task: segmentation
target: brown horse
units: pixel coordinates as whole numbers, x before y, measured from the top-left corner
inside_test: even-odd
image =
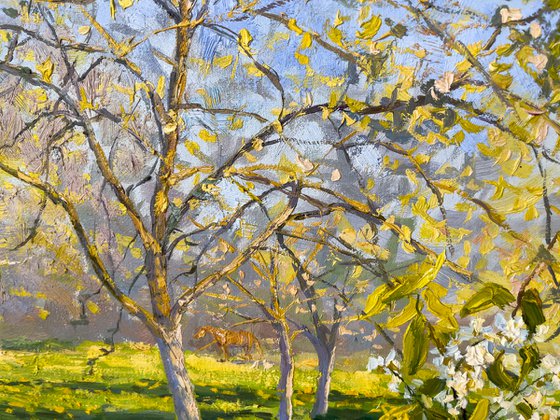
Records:
[[[235,331],[209,326],[203,326],[197,331],[193,337],[196,339],[202,339],[207,333],[211,335],[219,348],[221,349],[225,362],[230,358],[229,347],[241,347],[245,350],[245,355],[248,359],[252,359],[251,353],[254,347],[257,347],[262,357],[263,353],[260,343],[253,333],[246,331]]]

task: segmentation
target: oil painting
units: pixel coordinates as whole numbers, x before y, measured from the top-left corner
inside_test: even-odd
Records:
[[[34,419],[406,419],[560,419],[560,0],[0,0],[0,418]]]

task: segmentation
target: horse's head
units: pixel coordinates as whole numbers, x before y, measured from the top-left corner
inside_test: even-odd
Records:
[[[193,337],[196,339],[200,339],[204,337],[205,336],[207,331],[207,327],[200,327],[196,333],[195,333]]]

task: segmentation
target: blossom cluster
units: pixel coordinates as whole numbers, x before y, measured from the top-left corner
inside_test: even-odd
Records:
[[[483,397],[489,400],[489,414],[493,418],[560,419],[560,412],[557,399],[560,391],[560,359],[550,354],[542,355],[540,350],[536,350],[536,360],[530,363],[523,356],[527,348],[537,348],[545,341],[549,331],[548,327],[540,325],[534,334],[530,334],[521,317],[507,319],[499,312],[489,324],[482,318],[472,318],[470,325],[461,327],[448,342],[444,349],[432,348],[430,361],[435,376],[444,385],[442,390],[431,396],[421,395],[424,381],[416,378],[409,378],[405,380],[399,372],[400,366],[393,349],[386,358],[379,357],[370,358],[368,370],[381,369],[392,376],[389,387],[392,392],[399,392],[407,399],[414,399],[429,407],[436,403],[454,418],[462,418],[469,404],[471,408]],[[501,369],[507,380],[511,380],[510,387],[491,378],[490,368]]]

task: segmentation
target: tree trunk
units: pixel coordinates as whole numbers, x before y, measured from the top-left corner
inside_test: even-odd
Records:
[[[293,403],[292,405],[293,389],[294,373],[295,367],[293,359],[293,354],[291,342],[288,329],[286,325],[281,324],[276,327],[279,339],[280,353],[281,357],[280,362],[280,378],[277,389],[280,397],[280,405],[278,415],[278,420],[291,420],[293,415]]]
[[[186,369],[180,329],[168,340],[158,338],[157,341],[167,380],[169,389],[173,398],[175,413],[178,420],[200,420],[201,418],[195,398],[194,388]]]
[[[327,346],[317,347],[318,363],[319,377],[318,375],[316,393],[314,405],[311,414],[311,418],[313,418],[326,415],[328,410],[329,397],[331,381],[331,375],[334,368],[336,346],[331,349]]]

